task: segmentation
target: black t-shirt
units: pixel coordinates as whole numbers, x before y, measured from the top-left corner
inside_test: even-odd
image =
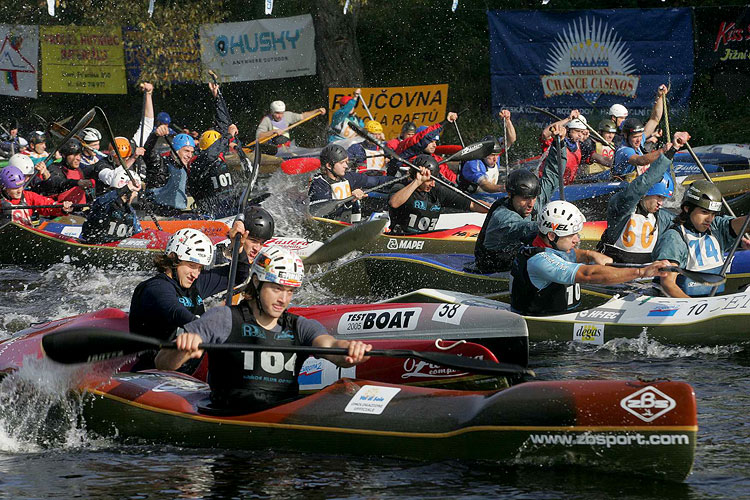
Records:
[[[429,192],[416,190],[405,203],[396,209],[390,208],[391,227],[398,231],[405,233],[416,233],[434,230],[441,212],[444,207],[457,209],[463,211],[469,211],[471,202],[467,199],[440,185],[435,185]],[[406,185],[398,183],[392,187],[390,196],[403,189]]]

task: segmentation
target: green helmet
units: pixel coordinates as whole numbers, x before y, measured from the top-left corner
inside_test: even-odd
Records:
[[[722,207],[722,194],[716,185],[707,180],[700,180],[692,183],[685,194],[682,202],[682,206],[691,205],[702,208],[706,210],[717,212],[721,211]]]
[[[604,119],[599,122],[597,129],[600,132],[604,132],[617,133],[617,128],[613,121],[609,119]]]

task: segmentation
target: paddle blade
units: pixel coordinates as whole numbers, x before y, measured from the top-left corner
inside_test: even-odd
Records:
[[[324,217],[330,214],[336,210],[343,202],[340,200],[329,200],[318,203],[308,205],[309,214],[313,217]]]
[[[126,332],[97,328],[79,328],[63,331],[55,332],[44,336],[41,343],[46,356],[56,362],[66,364],[93,362],[120,357],[160,347],[160,342],[154,338],[131,334]]]
[[[692,281],[705,285],[712,286],[718,286],[726,282],[726,277],[720,274],[704,272],[691,271],[674,266],[672,267],[666,267],[661,269],[665,271],[677,272],[683,275]]]
[[[387,219],[376,219],[370,221],[359,223],[335,234],[323,243],[324,244],[304,260],[304,264],[318,264],[335,260],[344,255],[365,246],[380,235],[388,221]]]
[[[466,356],[457,356],[452,354],[432,352],[416,352],[412,351],[412,357],[418,358],[433,364],[439,365],[459,370],[473,373],[498,376],[517,375],[525,375],[536,376],[533,371],[514,364],[493,362]]]
[[[439,145],[436,147],[435,154],[443,156],[456,154],[458,152],[462,149],[460,145]]]
[[[302,158],[295,158],[281,162],[281,168],[284,173],[291,175],[302,174],[312,172],[320,167],[320,162],[319,158],[307,157]]]
[[[471,144],[462,149],[454,154],[445,161],[463,161],[481,159],[491,154],[494,148],[494,141],[484,141],[477,143]]]

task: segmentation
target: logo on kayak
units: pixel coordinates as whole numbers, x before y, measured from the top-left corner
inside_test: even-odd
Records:
[[[387,245],[388,250],[422,250],[424,246],[424,240],[416,240],[406,239],[398,240],[393,238],[389,238]]]
[[[675,400],[653,386],[648,386],[620,400],[620,406],[625,410],[646,422],[651,422],[675,408],[676,404]]]
[[[360,413],[376,415],[382,414],[386,407],[401,389],[394,387],[388,387],[365,385],[355,394],[345,408],[344,412],[353,413]]]
[[[401,375],[401,379],[418,378],[449,378],[460,377],[468,374],[465,372],[460,372],[456,370],[438,365],[435,365],[422,361],[409,358],[404,361],[403,367],[405,372]],[[482,359],[480,356],[478,359]]]
[[[540,77],[545,98],[557,96],[580,94],[587,102],[594,104],[602,93],[635,99],[640,76],[633,75],[635,68],[631,54],[617,33],[604,22],[584,17],[572,22],[557,38],[548,56],[546,70],[550,74]]]
[[[604,341],[604,333],[605,327],[603,324],[575,323],[573,330],[573,341],[578,342],[595,345],[603,345]]]
[[[669,317],[674,316],[679,309],[679,307],[671,306],[657,306],[649,311],[647,315],[648,316],[665,317]]]
[[[120,241],[117,245],[118,247],[127,248],[135,248],[144,249],[148,247],[149,240],[145,239],[135,238],[127,238]]]
[[[420,308],[401,308],[399,309],[390,309],[371,311],[346,313],[341,316],[338,325],[338,334],[346,334],[370,333],[399,330],[404,331],[415,330],[417,326],[422,309]]]
[[[625,311],[602,308],[597,308],[593,309],[580,311],[577,315],[575,319],[597,320],[601,320],[611,322],[617,322],[624,313]]]

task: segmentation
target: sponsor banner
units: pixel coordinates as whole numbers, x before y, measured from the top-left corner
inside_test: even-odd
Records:
[[[37,98],[38,41],[39,33],[38,26],[0,24],[0,94],[20,97]]]
[[[750,73],[750,7],[744,6],[724,7],[695,8],[696,40],[696,67],[700,72],[723,73]]]
[[[558,12],[514,11],[489,11],[491,77],[493,113],[505,108],[534,120],[547,120],[530,111],[529,105],[545,107],[562,117],[575,107],[586,113],[606,111],[613,103],[624,104],[634,116],[649,116],[658,85],[671,83],[670,102],[674,107],[684,107],[688,105],[693,77],[693,33],[690,9],[619,9]]]
[[[361,88],[362,98],[372,114],[374,119],[380,122],[383,127],[386,139],[397,137],[400,133],[403,123],[410,121],[415,122],[417,126],[434,124],[445,119],[448,93],[448,85],[444,84],[406,87],[371,88]],[[356,88],[352,87],[345,88],[329,88],[329,125],[334,112],[340,108],[339,99],[344,96],[353,94]],[[356,115],[363,119],[369,118],[363,106],[359,102],[355,110]]]
[[[604,345],[604,338],[605,324],[579,323],[574,323],[573,334],[573,341],[583,343],[594,345]]]
[[[413,308],[400,308],[346,313],[341,316],[337,328],[337,333],[343,335],[352,334],[375,333],[389,331],[408,331],[415,330],[419,321],[422,309],[420,306]]]
[[[41,57],[43,62],[42,71],[42,92],[55,92],[97,94],[127,94],[124,61],[124,55],[122,34],[120,27],[52,26],[40,26]]]
[[[201,83],[202,65],[198,31],[195,27],[174,23],[157,42],[148,38],[146,33],[135,27],[123,27],[123,34],[125,45],[124,53],[127,82],[133,86],[140,81],[141,73],[146,68],[154,64],[158,67],[151,70],[160,76],[159,83]],[[169,49],[169,59],[153,57],[152,52],[155,42],[161,47]]]
[[[202,62],[205,68],[215,71],[223,81],[245,81],[293,77],[316,74],[315,32],[311,15],[306,15],[272,19],[263,19],[245,22],[214,24],[204,24],[200,26],[200,41]]]

